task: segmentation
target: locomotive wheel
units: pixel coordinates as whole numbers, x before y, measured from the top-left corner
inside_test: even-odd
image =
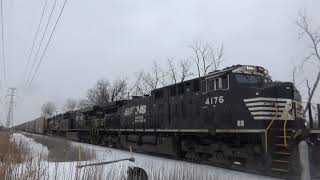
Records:
[[[213,156],[211,154],[207,153],[199,153],[199,155],[200,159],[205,160],[209,159]]]
[[[196,149],[192,149],[188,150],[188,152],[186,153],[186,157],[192,161],[194,161],[199,159],[199,156],[195,150]]]

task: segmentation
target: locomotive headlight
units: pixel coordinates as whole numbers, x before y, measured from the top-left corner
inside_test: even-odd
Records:
[[[253,66],[246,66],[247,71],[248,70],[252,70],[251,71],[255,70],[255,67]]]
[[[304,121],[306,122],[304,123],[305,127],[308,127],[308,122]]]

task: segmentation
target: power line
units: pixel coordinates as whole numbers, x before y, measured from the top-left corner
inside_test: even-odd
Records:
[[[63,7],[62,7],[57,20],[56,21],[54,27],[52,31],[49,39],[47,43],[43,53],[37,67],[31,80],[29,85],[30,87],[32,83],[41,64],[43,60],[43,58],[50,43],[55,30],[58,23],[64,10],[66,4],[68,0],[65,0],[64,5],[63,3]]]
[[[34,37],[33,44],[32,42],[32,47],[29,55],[28,58],[27,64],[24,72],[24,75],[26,75],[27,70],[30,63],[30,61],[34,48],[35,43],[40,29],[40,25],[41,26],[44,15],[48,0],[45,0],[45,2],[42,12],[39,23],[37,29],[36,33]]]
[[[41,47],[46,33],[52,17],[52,15],[54,11],[56,4],[57,0],[55,0],[54,3],[54,4],[51,10],[49,18],[46,25],[45,30],[43,34],[39,45],[37,50],[36,55],[35,57],[31,68],[27,79],[26,84],[27,85],[31,76],[35,63],[39,53]]]
[[[1,0],[0,7],[1,5],[1,30],[2,46],[2,51],[3,65],[4,81],[4,85],[6,81],[6,69],[5,54],[5,49],[4,45],[5,47],[4,38],[4,24],[3,9],[3,0]]]
[[[6,66],[5,53],[5,49],[4,44],[5,46],[4,39],[4,26],[3,9],[3,0],[1,0],[0,4],[1,12],[1,31],[2,47],[2,52],[3,68],[3,82],[0,77],[0,92],[1,90],[0,99],[1,105],[2,105],[4,110],[3,113],[6,109],[6,107],[4,103],[3,104],[2,95],[4,98],[4,96],[3,92],[5,88],[4,85],[5,87],[6,75]]]

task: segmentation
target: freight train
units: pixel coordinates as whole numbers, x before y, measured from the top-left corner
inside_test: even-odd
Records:
[[[201,77],[153,90],[150,95],[133,97],[129,100],[111,102],[57,115],[50,118],[39,118],[34,121],[28,122],[15,127],[17,130],[64,137],[76,141],[102,145],[126,150],[130,145],[134,151],[139,152],[159,155],[233,169],[262,174],[275,175],[284,177],[299,176],[300,170],[300,165],[298,157],[298,143],[305,138],[307,123],[303,111],[300,94],[292,82],[273,81],[265,68],[259,66],[245,65],[235,65],[221,70],[215,71]]]

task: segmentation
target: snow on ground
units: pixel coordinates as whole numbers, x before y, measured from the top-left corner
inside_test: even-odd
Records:
[[[125,179],[127,169],[131,166],[140,167],[146,170],[150,179],[162,180],[179,179],[187,180],[191,179],[202,180],[231,180],[235,179],[240,180],[254,180],[258,179],[263,180],[270,180],[275,178],[267,177],[244,173],[211,166],[197,164],[158,157],[136,153],[133,153],[133,157],[135,158],[135,162],[126,161],[100,166],[92,166],[79,169],[75,166],[95,162],[108,161],[131,157],[129,152],[120,150],[87,144],[65,140],[69,142],[73,148],[85,150],[95,154],[91,160],[83,161],[59,162],[50,162],[43,158],[42,158],[41,162],[47,171],[45,174],[46,178],[44,179],[69,179],[67,180],[76,179]],[[16,133],[12,135],[15,142],[27,142],[34,155],[40,155],[44,156],[50,154],[50,149],[35,141],[33,139],[21,134]],[[38,135],[31,135],[40,138],[52,138],[56,138]]]
[[[34,141],[32,138],[27,138],[27,137],[23,135],[18,133],[14,133],[11,137],[11,141],[13,141],[17,143],[18,144],[26,144],[29,146],[27,147],[31,149],[31,156],[33,156],[35,158],[40,158],[40,156],[42,156],[44,157],[48,155],[49,151],[47,147]]]

